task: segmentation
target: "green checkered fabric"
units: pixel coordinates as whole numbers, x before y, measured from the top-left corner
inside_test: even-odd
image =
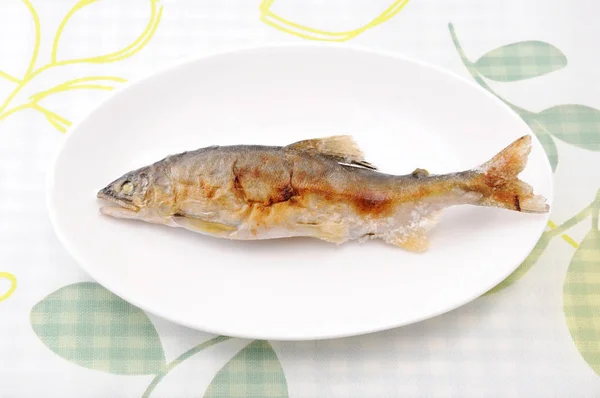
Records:
[[[516,81],[546,74],[566,66],[567,60],[564,54],[555,47],[547,43],[538,41],[525,41],[506,45],[491,51],[482,56],[474,65],[480,73],[489,79],[499,81]]]
[[[286,379],[277,356],[268,342],[264,341],[255,341],[241,351],[219,371],[205,393],[204,398],[271,398],[288,397]]]
[[[137,375],[144,374],[156,374],[165,368],[165,359],[160,339],[152,323],[144,312],[121,299],[95,283],[79,283],[64,287],[48,296],[34,307],[31,313],[31,323],[39,338],[54,352],[64,358],[85,367],[117,374]]]
[[[571,262],[564,285],[563,303],[566,321],[574,342],[582,356],[596,372],[600,374],[600,231],[592,229],[580,245]]]
[[[536,117],[554,137],[571,144],[586,149],[596,151],[600,151],[600,110],[586,106],[585,105],[561,105],[550,108],[539,113]]]

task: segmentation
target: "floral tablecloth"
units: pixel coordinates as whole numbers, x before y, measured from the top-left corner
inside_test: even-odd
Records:
[[[475,0],[253,0],[1,0],[0,9],[0,397],[596,397],[600,396],[600,235],[598,223],[600,204],[600,55],[598,42],[600,3],[584,0],[507,0],[498,2]],[[450,313],[414,325],[365,336],[323,341],[299,342],[251,341],[212,335],[178,326],[142,312],[90,280],[59,244],[51,228],[45,208],[45,173],[70,124],[83,117],[116,86],[185,57],[245,46],[304,40],[346,41],[364,46],[400,52],[446,68],[479,84],[509,104],[524,119],[543,144],[553,166],[556,192],[550,224],[533,252],[512,276],[482,297]]]

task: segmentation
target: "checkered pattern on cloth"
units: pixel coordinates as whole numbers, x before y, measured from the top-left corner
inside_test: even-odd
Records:
[[[582,105],[570,104],[568,105],[559,105],[543,111],[536,115],[536,119],[541,122],[552,135],[561,140],[576,146],[586,149],[596,151],[600,151],[600,110]]]
[[[567,273],[564,288],[563,302],[566,321],[575,344],[583,357],[596,372],[600,372],[600,231],[593,229],[587,235],[574,255]]]
[[[536,41],[523,41],[506,45],[493,50],[482,56],[475,64],[478,71],[487,78],[498,81],[513,81],[520,80],[542,75],[548,73],[566,66],[567,60],[564,54],[555,47],[547,43]]]
[[[86,282],[69,285],[49,295],[33,308],[31,314],[31,323],[34,330],[42,341],[53,351],[62,357],[85,367],[117,374],[156,374],[165,368],[165,359],[160,339],[152,323],[144,312],[121,299],[95,283]]]
[[[287,397],[288,395],[286,379],[276,354],[267,341],[255,341],[242,350],[218,372],[204,395],[205,398],[227,397],[232,398],[239,397],[272,398]]]

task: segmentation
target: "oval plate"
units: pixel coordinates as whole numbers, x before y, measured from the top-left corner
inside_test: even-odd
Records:
[[[548,216],[469,206],[449,208],[431,235],[431,248],[425,254],[415,254],[374,240],[363,244],[352,242],[339,246],[312,239],[294,239],[248,242],[222,240],[173,228],[101,216],[95,193],[121,174],[174,153],[211,145],[248,144],[285,145],[298,140],[342,133],[353,135],[370,160],[387,173],[406,174],[420,166],[435,174],[468,169],[483,163],[519,136],[531,133],[526,124],[504,104],[479,87],[442,70],[403,57],[344,46],[311,44],[263,47],[210,56],[181,64],[122,89],[70,131],[49,177],[48,198],[51,219],[62,243],[93,278],[111,291],[143,309],[180,324],[214,333],[251,338],[287,340],[319,339],[355,335],[405,325],[449,311],[476,298],[506,278],[530,252],[546,226]],[[535,139],[528,166],[521,176],[550,201],[552,194],[551,170],[540,143]]]

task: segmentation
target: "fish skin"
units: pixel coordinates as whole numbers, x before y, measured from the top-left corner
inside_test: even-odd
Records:
[[[443,175],[430,175],[426,170],[416,169],[412,174],[397,176],[376,172],[374,166],[364,160],[360,151],[348,135],[300,141],[286,147],[243,145],[205,148],[170,156],[153,164],[128,173],[108,185],[98,193],[98,197],[112,202],[112,206],[102,207],[101,213],[119,218],[130,218],[182,228],[222,238],[246,240],[307,236],[337,243],[355,239],[381,238],[387,242],[414,251],[424,251],[428,248],[427,232],[434,227],[441,210],[452,205],[472,205],[498,207],[521,212],[548,212],[544,197],[534,195],[532,187],[516,178],[525,166],[531,143],[530,136],[521,137],[489,161],[476,169]]]

